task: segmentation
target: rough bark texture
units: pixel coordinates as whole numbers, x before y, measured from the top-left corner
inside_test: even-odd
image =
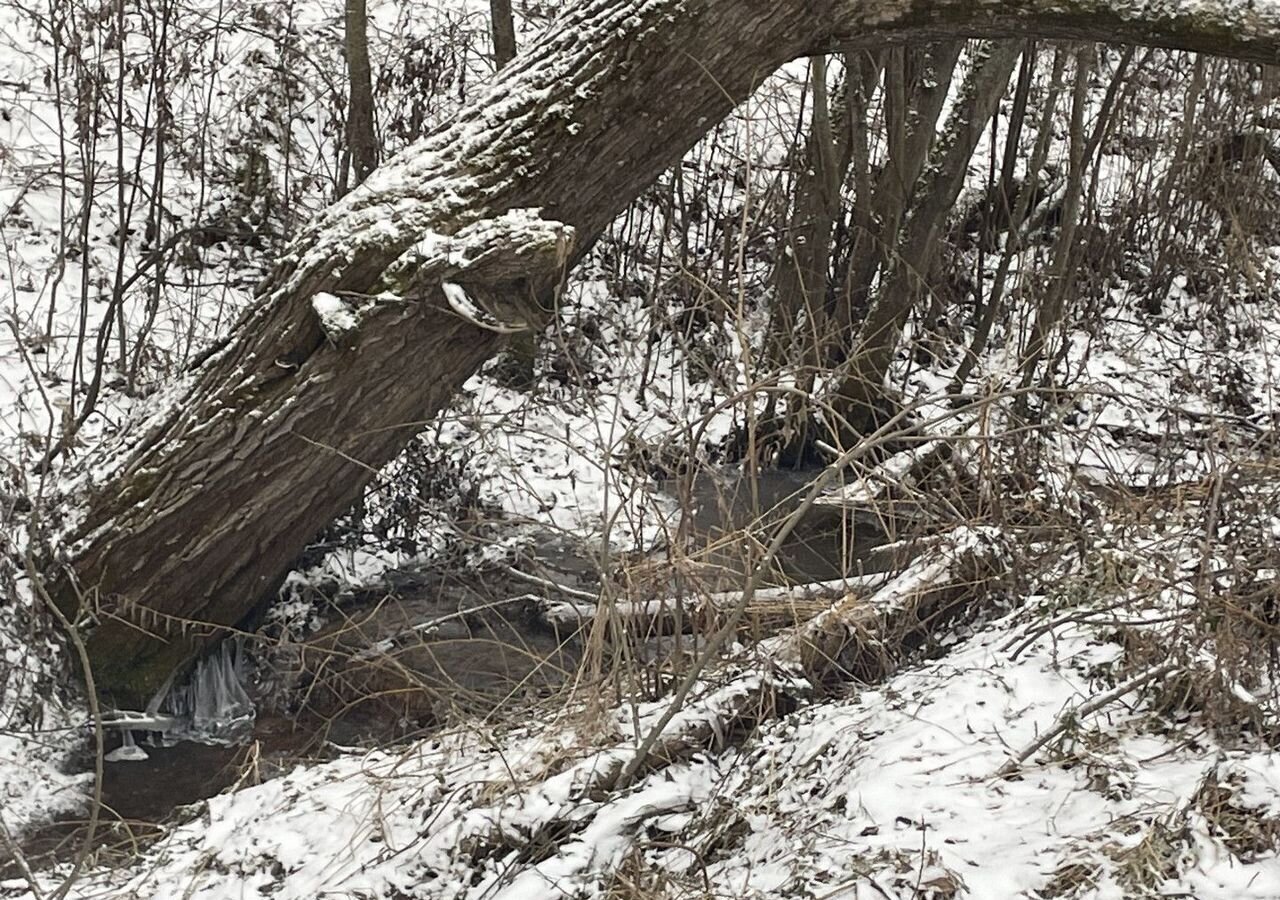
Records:
[[[505,66],[515,57],[517,50],[514,20],[511,0],[490,0],[494,63],[496,68],[500,69]]]
[[[277,583],[309,539],[357,496],[364,484],[501,344],[502,323],[538,324],[541,309],[528,298],[547,293],[608,222],[780,63],[801,55],[963,34],[1038,34],[1079,39],[1134,40],[1276,61],[1280,38],[1280,10],[1229,4],[1134,3],[1096,0],[840,0],[577,0],[446,127],[393,159],[315,221],[261,286],[257,300],[222,344],[116,454],[110,470],[97,469],[61,534],[55,587],[67,607],[86,600],[99,615],[87,645],[101,685],[125,702],[146,698],[179,665],[251,609]],[[459,315],[441,285],[463,288],[488,314]],[[519,217],[491,229],[484,224],[521,207],[540,209],[543,225]],[[348,304],[347,316],[318,316],[332,300]]]
[[[362,183],[377,166],[379,151],[376,135],[374,101],[367,31],[367,10],[365,0],[345,0],[345,45],[349,82],[347,141],[351,164],[352,186]]]
[[[529,390],[534,386],[538,344],[538,331],[531,329],[512,337],[506,355],[506,365],[500,367],[495,374],[500,383],[521,390]],[[493,59],[496,69],[501,69],[510,63],[517,54],[517,49],[514,16],[510,0],[491,0],[490,6]]]

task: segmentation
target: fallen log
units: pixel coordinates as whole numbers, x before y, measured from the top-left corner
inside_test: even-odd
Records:
[[[966,612],[974,612],[971,602],[976,592],[988,592],[1005,576],[1008,566],[1007,553],[997,530],[965,526],[942,535],[910,567],[867,598],[850,595],[796,629],[771,641],[767,651],[782,665],[797,668],[816,683],[834,678],[873,682],[887,677],[907,654],[927,639],[935,628]]]
[[[950,443],[941,439],[930,439],[922,442],[911,448],[890,456],[879,465],[850,482],[823,494],[814,500],[814,506],[851,511],[873,509],[883,502],[890,490],[913,486],[923,469],[940,463],[949,453]]]
[[[1005,577],[1009,558],[1001,535],[992,529],[963,527],[937,537],[908,569],[889,579],[869,596],[847,595],[818,616],[756,646],[760,660],[739,667],[735,677],[715,679],[723,686],[710,688],[669,719],[655,741],[644,739],[649,722],[659,718],[662,703],[637,715],[635,723],[621,727],[623,736],[544,780],[520,788],[437,829],[424,838],[423,857],[457,861],[459,853],[473,861],[523,854],[541,860],[530,870],[566,876],[558,849],[580,844],[597,815],[629,786],[628,771],[651,776],[672,764],[729,742],[761,721],[791,712],[805,695],[824,682],[852,678],[874,683],[891,675],[919,644],[945,623],[976,614],[984,607],[978,601]]]
[[[578,630],[605,614],[622,623],[630,633],[641,637],[697,630],[706,631],[741,601],[742,591],[724,591],[701,595],[677,596],[646,600],[610,600],[603,604],[568,601],[544,601],[540,615],[552,628]],[[754,592],[743,627],[769,618],[791,624],[807,620],[829,606],[831,601],[850,594],[867,595],[889,580],[888,574],[874,573],[827,581],[807,583],[786,587],[762,588]]]
[[[888,543],[869,551],[859,563],[869,572],[826,581],[754,590],[738,632],[758,635],[776,632],[808,621],[831,610],[834,600],[849,605],[870,597],[896,581],[918,556],[954,551],[957,531]],[[675,596],[644,600],[611,600],[603,604],[578,599],[563,601],[541,600],[539,616],[552,629],[563,632],[580,630],[606,613],[631,634],[642,638],[679,632],[712,631],[742,601],[742,591],[722,591],[703,595]]]

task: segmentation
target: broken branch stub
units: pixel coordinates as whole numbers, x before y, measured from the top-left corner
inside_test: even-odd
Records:
[[[541,218],[538,210],[521,208],[469,224],[450,236],[429,232],[386,268],[380,282],[389,293],[402,299],[421,299],[442,288],[447,302],[456,314],[474,326],[501,334],[533,329],[546,315],[536,296],[536,286],[557,283],[574,251],[576,231],[571,225]]]
[[[546,315],[537,297],[539,286],[557,283],[573,253],[574,229],[565,224],[540,218],[538,209],[521,209],[471,223],[450,236],[430,231],[386,268],[381,276],[376,294],[340,296],[322,291],[310,301],[325,335],[334,345],[352,350],[358,342],[362,324],[380,302],[424,302],[440,290],[449,309],[458,317],[477,328],[505,336],[539,328]]]

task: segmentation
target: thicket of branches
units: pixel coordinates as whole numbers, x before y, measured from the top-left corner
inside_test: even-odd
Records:
[[[610,464],[686,487],[738,462],[750,473],[771,467],[816,468],[841,458],[852,482],[889,457],[914,454],[917,463],[867,501],[887,540],[944,533],[965,525],[995,525],[1023,538],[1018,569],[1044,574],[1067,546],[1076,561],[1046,628],[1097,615],[1097,595],[1161,608],[1173,626],[1159,642],[1115,616],[1138,669],[1172,655],[1183,668],[1160,690],[1170,707],[1216,707],[1223,727],[1269,728],[1266,670],[1275,663],[1274,544],[1270,534],[1275,487],[1269,421],[1255,406],[1268,390],[1231,359],[1249,340],[1250,310],[1271,314],[1280,210],[1280,82],[1274,69],[1177,52],[1099,45],[986,40],[946,42],[803,60],[781,71],[614,222],[562,296],[557,323],[496,361],[486,376],[537,402],[587,406],[609,391],[618,346],[640,347],[641,374],[625,384],[643,406],[668,402],[667,374],[701,387],[704,403],[660,441],[635,436]],[[489,18],[422,4],[379,5],[368,16],[371,116],[353,116],[343,15],[304,4],[72,3],[7,6],[16,81],[0,73],[4,101],[34,114],[0,149],[0,174],[18,190],[0,215],[7,250],[15,240],[44,245],[40,253],[7,252],[8,283],[39,300],[4,311],[37,408],[17,418],[4,501],[7,526],[39,509],[48,473],[79,460],[86,445],[127,424],[134,402],[181,374],[245,304],[264,268],[311,215],[359,181],[370,164],[422,136],[493,70]],[[1098,398],[1083,364],[1111,346],[1117,320],[1143,331],[1182,322],[1212,340],[1216,369],[1174,372],[1168,381],[1213,408],[1168,403],[1168,416],[1198,428],[1111,435],[1141,444],[1157,467],[1143,482],[1084,492],[1062,442],[1088,442],[1078,427]],[[485,506],[461,456],[434,425],[313,548],[315,559],[337,547],[443,551],[423,531]],[[639,660],[652,623],[632,634],[614,617],[593,631],[587,661],[625,697],[670,697],[718,648]],[[684,544],[669,534],[662,578],[601,552],[605,599],[651,599],[656,589],[711,595],[722,587],[704,567],[711,550]],[[771,560],[771,541],[792,517],[760,506],[744,532],[723,537],[749,571]],[[708,633],[736,639],[751,619],[753,582],[736,608],[707,613]],[[1163,543],[1168,572],[1119,551],[1133,535]],[[704,432],[717,409],[732,410],[736,427],[712,440]],[[585,301],[597,281],[631,318]],[[457,558],[486,532],[462,528],[447,549]],[[783,620],[793,626],[830,604],[791,605]],[[523,7],[518,23],[531,34],[552,11]],[[352,146],[353,131],[373,122],[376,153]]]
[[[1049,419],[1075,383],[1068,335],[1084,324],[1099,337],[1113,315],[1154,317],[1192,296],[1209,320],[1268,295],[1266,252],[1275,220],[1274,72],[1255,65],[1133,48],[957,41],[812,60],[787,67],[615,223],[593,254],[593,265],[617,296],[638,298],[647,313],[647,361],[674,352],[687,378],[737,400],[742,426],[722,447],[641,448],[636,456],[653,469],[673,473],[689,458],[789,465],[822,463],[895,413],[904,381],[920,370],[947,372],[956,399],[1020,389],[1019,413]],[[53,113],[4,150],[8,177],[22,186],[3,220],[8,233],[40,228],[52,246],[42,273],[10,254],[13,284],[41,300],[10,312],[10,325],[49,407],[27,423],[23,451],[44,464],[76,451],[80,431],[113,430],[128,402],[174,376],[231,320],[267,261],[313,212],[353,184],[343,20],[292,3],[204,8],[170,2],[139,7],[77,3],[10,7],[20,79],[5,83],[14,103]],[[486,16],[402,6],[376,10],[369,26],[378,151],[384,158],[422,134],[493,69]],[[590,390],[605,346],[600,326],[575,312],[571,287],[561,323],[496,372],[534,392],[549,384]],[[433,452],[425,441],[372,489],[350,538],[413,542],[419,504],[436,490],[422,472]],[[31,219],[22,200],[37,195],[57,201],[58,228]],[[1216,390],[1248,416],[1248,390],[1226,372]],[[520,25],[531,33],[551,11],[525,10]],[[57,137],[52,161],[36,137]],[[38,494],[38,486],[14,483],[14,496]]]

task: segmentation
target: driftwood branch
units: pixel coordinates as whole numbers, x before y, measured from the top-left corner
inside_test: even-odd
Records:
[[[678,628],[688,632],[697,623],[704,632],[708,623],[715,622],[742,601],[743,591],[726,591],[701,595],[675,596],[649,600],[619,600],[601,604],[593,602],[545,602],[541,615],[548,623],[559,628],[580,628],[602,615],[607,615],[623,622],[633,634],[670,634]],[[834,580],[755,590],[750,605],[756,612],[773,611],[783,615],[790,609],[794,614],[793,621],[803,621],[821,610],[815,609],[807,615],[805,610],[823,601],[831,601],[850,594],[867,595],[889,580],[889,575],[880,573]]]

